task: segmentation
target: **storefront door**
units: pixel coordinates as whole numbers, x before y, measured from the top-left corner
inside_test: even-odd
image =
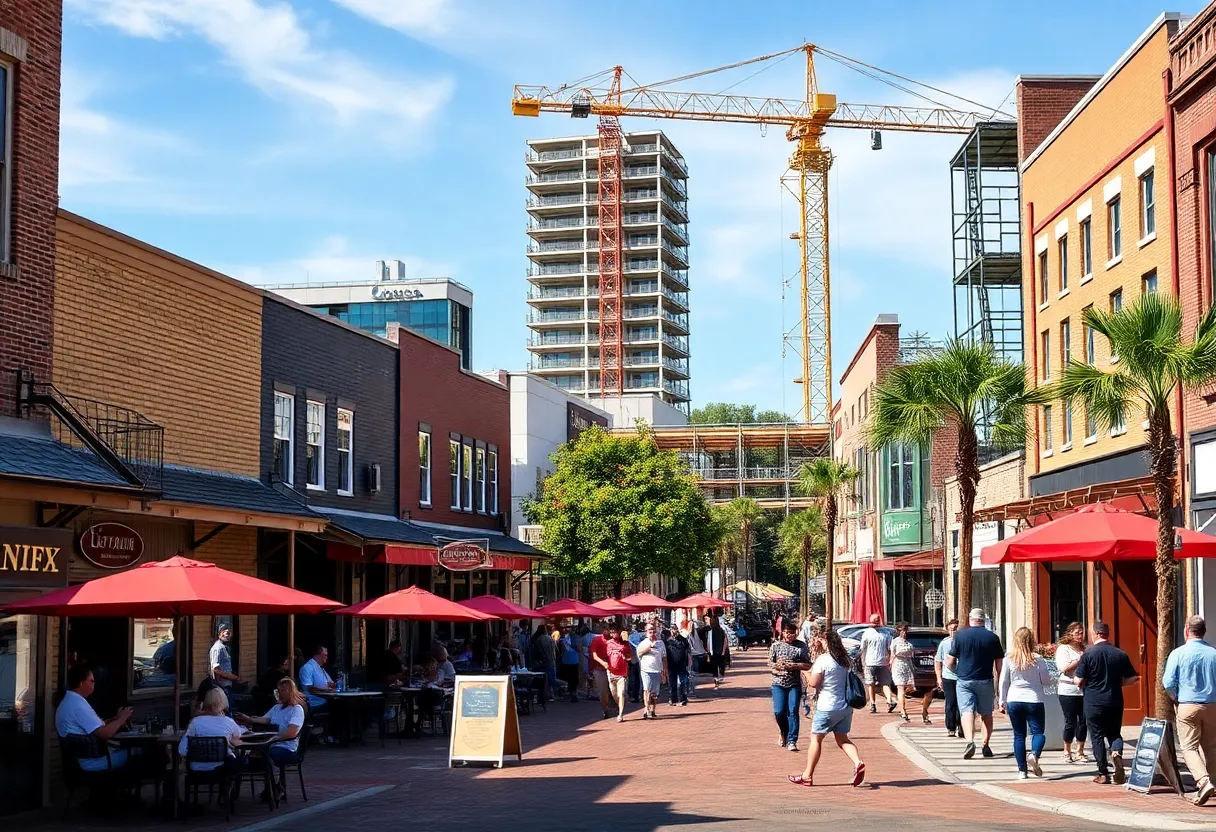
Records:
[[[1156,670],[1157,637],[1155,609],[1156,599],[1156,579],[1153,563],[1145,561],[1124,561],[1113,564],[1113,605],[1111,611],[1112,642],[1127,653],[1140,678],[1136,684],[1124,688],[1125,711],[1124,724],[1138,723],[1153,713]]]
[[[39,628],[46,625],[39,619],[31,616],[0,617],[0,815],[36,808],[41,800],[41,778],[42,748],[40,728],[47,715],[39,712],[41,704],[38,694],[44,683],[36,658],[41,653]]]

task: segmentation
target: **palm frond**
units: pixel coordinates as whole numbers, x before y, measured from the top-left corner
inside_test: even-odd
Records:
[[[1188,388],[1202,387],[1216,380],[1216,304],[1209,307],[1198,323],[1192,343],[1178,351],[1178,355],[1172,371],[1179,383]]]
[[[1060,380],[1048,388],[1057,397],[1069,402],[1075,407],[1080,405],[1101,429],[1108,430],[1125,423],[1127,413],[1136,402],[1144,398],[1136,380],[1122,370],[1107,372],[1087,364],[1071,361],[1065,368]]]
[[[804,496],[816,498],[836,494],[859,477],[860,473],[854,467],[843,461],[825,457],[815,459],[803,465],[798,474],[797,490]]]

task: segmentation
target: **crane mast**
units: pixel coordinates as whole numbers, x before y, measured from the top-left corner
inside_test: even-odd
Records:
[[[999,113],[966,112],[945,107],[914,107],[844,104],[818,89],[814,57],[816,52],[868,67],[807,43],[792,49],[656,83],[622,88],[625,71],[619,66],[599,75],[601,86],[578,82],[556,88],[516,85],[511,105],[514,115],[539,116],[541,112],[563,112],[575,117],[599,116],[599,283],[601,392],[604,397],[622,394],[621,224],[622,116],[786,126],[786,138],[795,144],[781,186],[794,197],[799,207],[799,229],[790,235],[798,244],[799,323],[783,334],[784,343],[800,358],[801,420],[808,423],[829,424],[832,404],[831,295],[828,217],[828,176],[834,156],[823,143],[826,127],[963,134]],[[667,85],[798,53],[805,53],[805,90],[801,100],[671,91]]]

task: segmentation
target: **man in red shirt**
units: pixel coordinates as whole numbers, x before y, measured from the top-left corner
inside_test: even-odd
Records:
[[[608,680],[609,659],[608,650],[608,644],[612,636],[612,628],[610,623],[604,621],[600,628],[600,634],[594,637],[590,644],[590,666],[595,685],[598,691],[604,719],[609,719],[612,700]]]
[[[616,632],[616,637],[608,641],[606,645],[608,686],[617,704],[618,713],[617,722],[624,722],[624,707],[627,682],[630,664],[634,654],[633,648],[628,639],[629,633],[628,629],[621,629]]]

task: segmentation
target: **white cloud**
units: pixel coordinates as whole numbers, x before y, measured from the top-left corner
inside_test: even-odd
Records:
[[[322,108],[344,127],[368,119],[387,119],[386,134],[401,126],[416,126],[429,120],[449,99],[454,85],[448,77],[413,78],[383,75],[345,51],[320,49],[289,4],[278,2],[259,3],[255,0],[68,0],[69,7],[86,20],[111,26],[131,36],[163,40],[194,36],[209,42],[248,82],[270,96]]]
[[[223,272],[253,285],[270,286],[287,283],[314,283],[371,279],[375,278],[375,261],[387,259],[400,259],[405,263],[408,278],[453,277],[456,270],[453,264],[416,257],[395,255],[391,252],[370,253],[352,250],[349,240],[341,235],[333,235],[324,239],[315,250],[301,257],[281,261],[250,265],[216,266]]]
[[[399,30],[406,34],[426,36],[442,35],[450,32],[458,16],[449,0],[333,0],[336,4],[383,26]]]

